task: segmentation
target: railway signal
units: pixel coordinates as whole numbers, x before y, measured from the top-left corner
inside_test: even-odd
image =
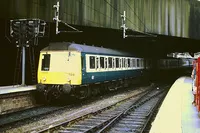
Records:
[[[55,8],[53,21],[55,21],[56,25],[56,34],[58,34],[64,32],[83,32],[71,26],[65,22],[63,22],[63,21],[59,19],[59,14],[60,4],[59,0],[58,0],[56,5],[53,5],[54,10]],[[59,28],[59,23],[61,23],[66,24],[64,25],[72,29],[72,31],[60,31]]]
[[[17,45],[17,47],[19,47],[18,51],[20,60],[18,63],[18,54],[17,57],[16,64],[20,64],[21,63],[21,57],[22,59],[22,86],[26,85],[25,84],[25,47],[29,47],[29,49],[31,45],[38,45],[38,37],[43,37],[45,33],[45,27],[46,23],[44,20],[36,19],[18,19],[14,20],[10,20],[10,35],[14,40]],[[35,63],[31,56],[30,58],[30,64]],[[34,53],[30,53],[30,56],[34,55]],[[14,77],[14,83],[15,81],[15,77],[16,75]],[[15,69],[15,74],[16,74],[16,70]],[[21,46],[21,50],[20,48]]]
[[[126,26],[126,13],[124,10],[123,15],[121,15],[122,20],[122,24],[120,28],[124,29],[123,30],[123,38],[132,37],[157,37],[157,35],[155,35],[148,33],[144,31],[145,32],[137,31],[133,30],[127,27]],[[134,32],[140,33],[142,35],[127,35],[126,32],[128,30],[130,30]]]
[[[43,37],[45,32],[45,24],[47,24],[43,21],[39,20],[28,20],[27,25],[27,35],[31,37],[29,39],[33,38],[34,37]]]
[[[27,34],[28,38],[36,37],[35,36],[36,31],[37,33],[38,27],[36,27],[34,21],[28,21],[27,26]]]
[[[12,22],[10,35],[15,38],[19,38],[20,30],[20,22],[17,21],[17,22],[10,21]]]

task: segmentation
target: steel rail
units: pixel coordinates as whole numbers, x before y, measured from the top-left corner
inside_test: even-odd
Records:
[[[50,125],[52,126],[45,127],[41,129],[35,130],[37,133],[39,133],[47,131],[49,132],[50,131],[55,130],[61,126],[62,125],[66,125],[71,123],[75,123],[76,122],[84,119],[89,117],[90,116],[94,116],[109,109],[110,109],[120,103],[124,102],[129,99],[133,97],[129,97],[127,98],[126,98],[118,102],[103,108],[98,110],[97,111],[88,113],[82,116],[77,117],[71,120],[67,120],[67,121],[60,122],[56,124]],[[135,97],[143,95],[145,95],[147,92],[146,93],[142,92],[141,92],[138,94],[133,96]],[[94,128],[89,129],[92,130],[94,130]],[[112,117],[115,118],[115,117],[116,116]]]
[[[133,105],[124,111],[122,112],[118,115],[111,121],[106,125],[99,131],[97,132],[100,133],[104,132],[110,128],[118,121],[125,116],[128,115],[129,112],[132,111],[136,110],[136,109],[148,101],[162,93],[163,93],[163,91],[159,91],[161,92],[155,94],[152,96],[148,98],[146,96],[151,93],[152,92],[150,92],[139,99],[133,104],[135,105]]]
[[[60,122],[56,124],[54,124],[49,127],[44,128],[40,130],[34,131],[39,132],[46,132],[44,131],[51,132],[55,131],[64,132],[74,132],[72,131],[79,132],[77,131],[84,132],[95,132],[101,129],[110,123],[110,124],[118,118],[127,114],[128,114],[129,111],[128,110],[123,108],[123,104],[121,109],[120,110],[120,106],[118,110],[117,109],[109,114],[105,115],[105,112],[114,107],[119,103],[116,103],[112,105],[96,111],[94,112],[88,113],[82,116],[81,116],[74,118],[71,120]],[[139,98],[133,100],[133,98],[131,105],[129,102],[128,107],[128,108],[133,110],[137,108],[141,105],[163,92],[165,90],[159,91],[155,91],[158,93],[154,94],[156,93],[150,94],[152,93],[151,91],[156,89],[151,88],[149,91],[139,95],[138,93],[138,96]],[[128,101],[127,98],[120,102]],[[65,129],[65,125],[69,125],[66,127]],[[100,114],[102,116],[97,116]],[[80,123],[81,123],[82,120],[82,124],[77,124]],[[136,96],[137,95],[133,96],[136,97]],[[134,105],[136,104],[137,102],[137,105]],[[149,96],[146,95],[148,94]]]

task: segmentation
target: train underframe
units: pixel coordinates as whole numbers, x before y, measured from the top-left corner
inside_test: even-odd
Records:
[[[42,103],[50,103],[62,97],[66,96],[70,96],[75,97],[78,99],[83,99],[110,91],[112,91],[117,90],[117,89],[131,86],[132,84],[136,84],[142,81],[142,82],[146,82],[142,76],[141,77],[115,80],[102,82],[102,83],[89,84],[76,86],[67,84],[63,85],[50,85],[38,84],[36,88],[36,98],[37,102]]]

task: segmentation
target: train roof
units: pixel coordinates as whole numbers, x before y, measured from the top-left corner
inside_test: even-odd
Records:
[[[85,45],[79,44],[68,42],[56,42],[54,43],[50,43],[49,46],[48,46],[41,50],[42,51],[54,51],[67,50],[83,52],[84,53],[97,54],[114,55],[120,55],[129,56],[133,56],[133,54],[125,52],[119,51],[120,50],[115,50],[107,48],[92,46]]]

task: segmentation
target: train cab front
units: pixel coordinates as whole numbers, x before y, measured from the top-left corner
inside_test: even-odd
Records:
[[[36,88],[37,92],[38,92],[45,95],[45,97],[58,98],[62,95],[65,94],[70,94],[74,85],[79,85],[81,82],[81,70],[80,65],[76,65],[79,59],[74,56],[74,58],[68,56],[68,51],[50,51],[48,52],[41,52],[38,67],[38,84]]]

